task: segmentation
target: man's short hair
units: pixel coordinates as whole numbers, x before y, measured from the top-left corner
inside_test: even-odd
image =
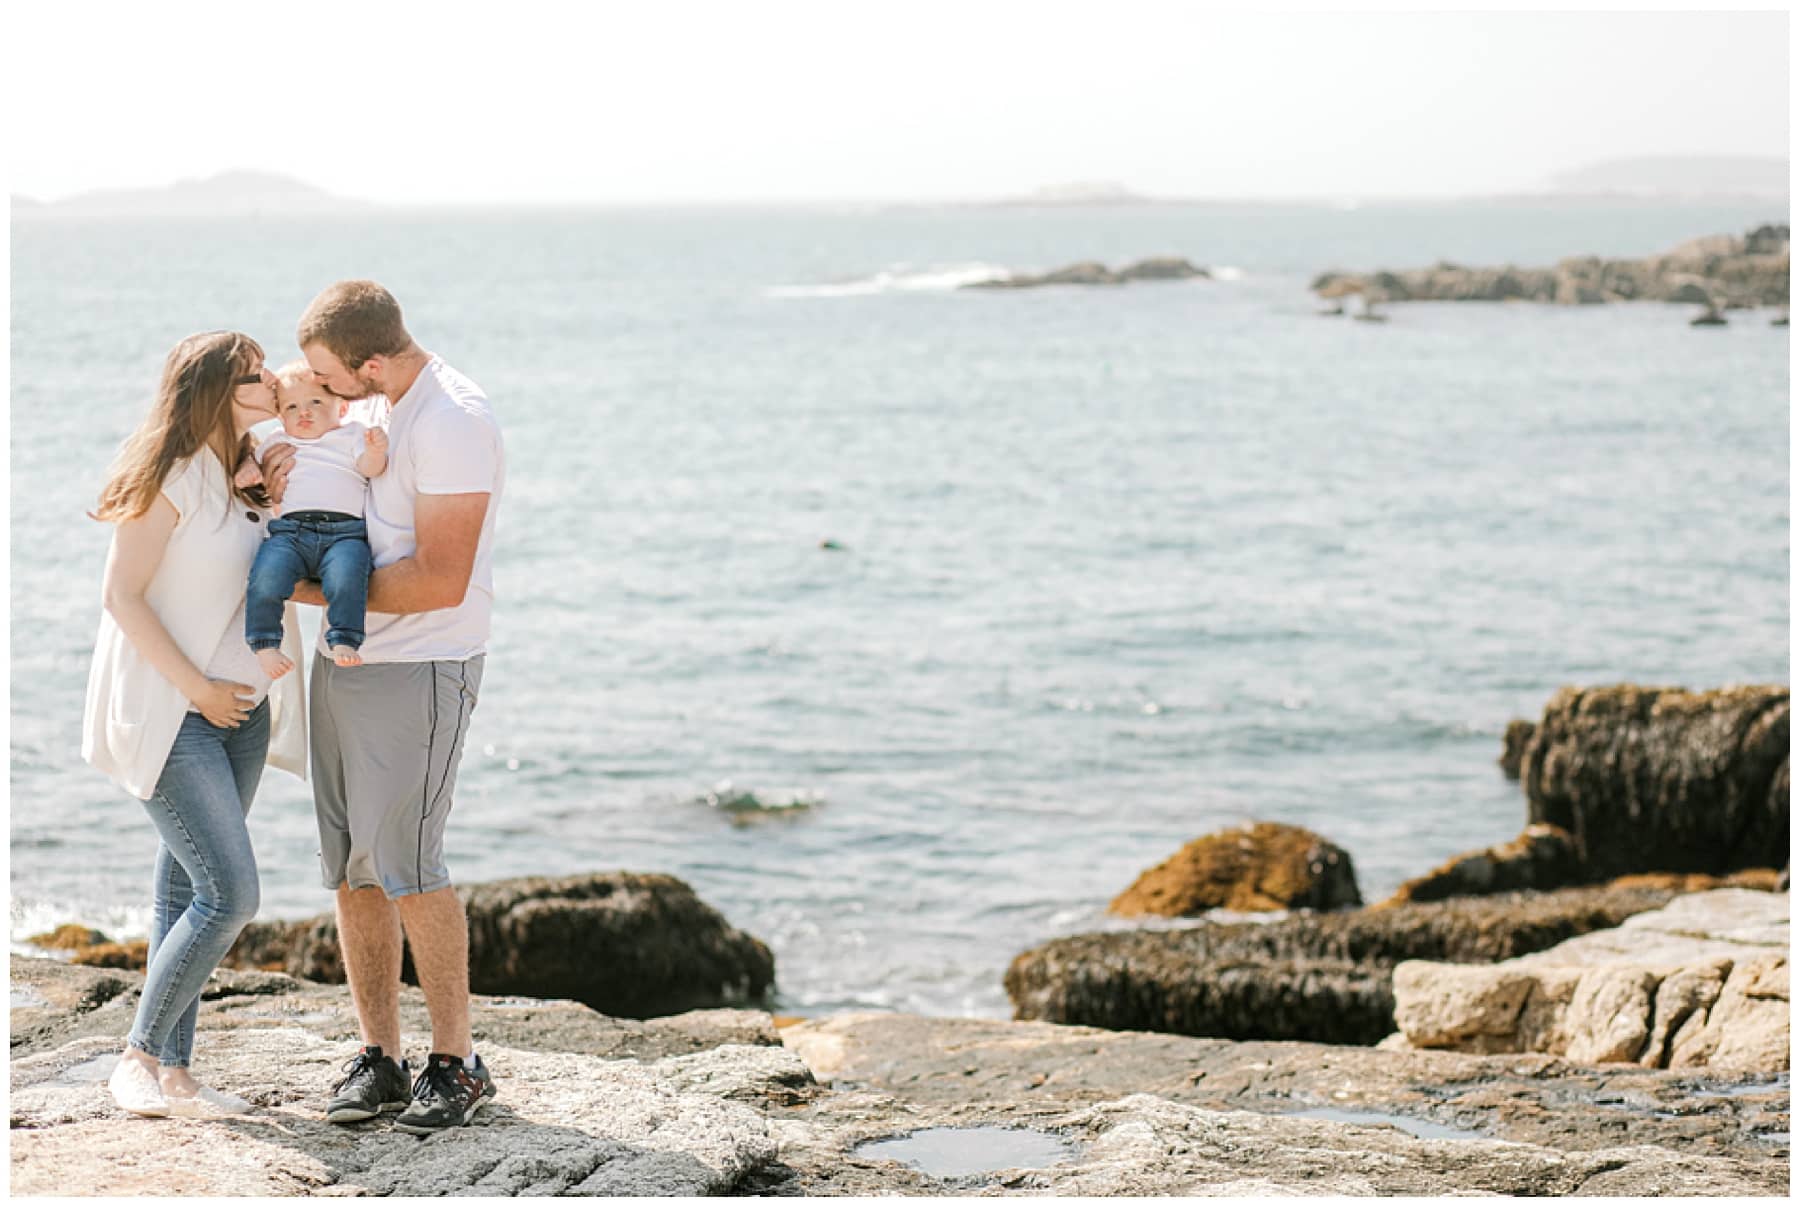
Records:
[[[298,341],[302,348],[319,343],[352,372],[373,357],[399,355],[413,344],[405,327],[399,303],[384,287],[370,280],[346,280],[331,285],[313,300],[299,322]]]

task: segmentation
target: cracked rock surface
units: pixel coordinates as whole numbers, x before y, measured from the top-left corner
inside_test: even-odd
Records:
[[[1788,1083],[1784,1074],[1732,1077],[1624,1066],[1580,1066],[1550,1056],[1477,1056],[1266,1041],[1244,1042],[1030,1023],[883,1014],[834,1016],[777,1029],[760,1011],[706,1011],[644,1022],[609,1018],[573,1002],[476,998],[476,1042],[497,1076],[501,1097],[470,1128],[421,1140],[380,1121],[341,1127],[322,1121],[323,1095],[357,1042],[348,991],[268,973],[218,973],[202,1006],[195,1071],[207,1083],[250,1099],[256,1109],[242,1118],[142,1120],[118,1113],[103,1090],[142,982],[134,975],[15,957],[11,977],[16,1000],[42,1002],[13,1011],[12,1186],[14,1194],[229,1195],[486,1194],[1039,1195],[1413,1194],[1417,1193],[1778,1195],[1787,1192]],[[867,1143],[1000,1127],[1052,1145],[1061,1157],[947,1173],[906,1163]],[[406,1048],[421,1056],[429,1038],[420,995],[402,993]]]

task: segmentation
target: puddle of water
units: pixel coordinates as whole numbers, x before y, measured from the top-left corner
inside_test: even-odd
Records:
[[[939,1177],[960,1177],[1012,1168],[1033,1169],[1057,1164],[1074,1156],[1073,1146],[1049,1134],[1023,1129],[995,1127],[928,1128],[905,1137],[865,1143],[854,1149],[854,1155],[904,1163],[926,1174]]]
[[[1708,1088],[1695,1087],[1691,1092],[1695,1098],[1739,1098],[1789,1092],[1789,1076],[1784,1074],[1774,1080],[1752,1083],[1713,1086]]]
[[[1315,1119],[1364,1126],[1390,1125],[1421,1139],[1472,1140],[1490,1140],[1494,1138],[1481,1133],[1396,1114],[1368,1111],[1358,1111],[1327,1107],[1320,1107],[1291,1113],[1286,1117]]]
[[[72,1066],[62,1071],[54,1080],[63,1084],[91,1084],[103,1082],[109,1078],[119,1059],[118,1053],[109,1053]]]
[[[10,989],[9,1007],[14,1009],[23,1008],[48,1006],[50,1002],[33,988],[27,986]]]

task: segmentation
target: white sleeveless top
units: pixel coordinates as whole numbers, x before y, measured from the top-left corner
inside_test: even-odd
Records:
[[[232,496],[225,471],[209,449],[172,468],[161,489],[179,515],[159,566],[145,593],[148,603],[183,654],[199,668],[208,666],[245,594],[249,569],[265,533],[267,516]],[[88,684],[82,740],[82,756],[135,797],[150,798],[190,705],[183,693],[140,654],[103,607]],[[306,714],[301,673],[302,651],[295,605],[285,607],[282,650],[297,666],[270,689],[271,733],[267,763],[306,779]]]

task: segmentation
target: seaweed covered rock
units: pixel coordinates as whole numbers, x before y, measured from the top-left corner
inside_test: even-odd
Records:
[[[1574,841],[1566,831],[1551,825],[1533,824],[1509,843],[1456,856],[1433,871],[1404,883],[1382,906],[1524,890],[1548,891],[1587,883]]]
[[[1253,912],[1300,908],[1327,910],[1362,904],[1349,853],[1307,829],[1276,823],[1261,822],[1210,834],[1188,843],[1166,861],[1144,872],[1135,883],[1110,904],[1109,912],[1123,916],[1192,916],[1214,909]]]
[[[459,890],[467,910],[470,941],[470,985],[473,992],[573,999],[612,1015],[643,1018],[760,999],[774,981],[773,957],[765,943],[733,927],[680,880],[667,875],[612,872],[554,878],[530,877],[466,886]],[[225,960],[227,966],[271,969],[314,980],[341,983],[344,977],[335,920],[329,915],[298,922],[251,923]],[[401,975],[416,984],[409,952]]]
[[[1565,688],[1551,700],[1526,749],[1520,771],[1531,823],[1555,826],[1571,835],[1587,880],[1599,880],[1637,872],[1692,872],[1718,875],[1742,869],[1784,867],[1788,850],[1788,762],[1790,691],[1782,686],[1739,687],[1703,692],[1621,685],[1590,689]]]
[[[1298,913],[1274,922],[1205,923],[1185,929],[1098,933],[1059,938],[1015,957],[1004,978],[1016,1019],[1238,1039],[1289,1039],[1371,1045],[1394,1031],[1391,971],[1404,960],[1487,963],[1533,952],[1666,904],[1676,890],[1656,885],[1607,885],[1539,894],[1504,894],[1331,913]]]

